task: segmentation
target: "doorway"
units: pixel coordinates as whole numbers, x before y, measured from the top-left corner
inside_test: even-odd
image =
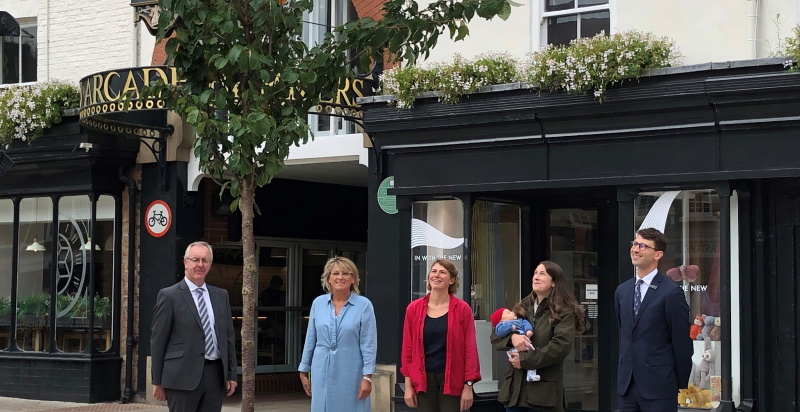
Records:
[[[361,243],[302,241],[292,241],[273,239],[256,239],[256,265],[258,269],[255,288],[256,294],[256,322],[255,329],[256,373],[294,372],[299,364],[305,339],[311,302],[322,293],[321,276],[327,260],[334,256],[343,256],[353,260],[361,275],[361,290],[364,291],[363,274],[366,267],[366,245]],[[214,263],[206,278],[209,284],[226,289],[229,293],[235,329],[237,362],[241,366],[242,284],[243,264],[241,243],[214,244]]]
[[[599,237],[598,214],[597,209],[576,208],[548,209],[547,214],[546,242],[548,259],[560,265],[566,277],[571,284],[574,295],[585,312],[585,330],[574,337],[572,350],[564,362],[564,379],[565,401],[568,409],[572,411],[599,411],[599,370],[598,357],[601,344],[597,335],[599,288],[598,242]]]

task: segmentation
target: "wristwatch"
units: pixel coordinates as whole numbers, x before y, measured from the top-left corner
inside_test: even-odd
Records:
[[[370,383],[372,383],[372,378],[368,376],[363,376],[363,380],[365,380],[369,382]]]
[[[468,386],[472,387],[473,386],[473,382],[472,380],[468,380],[465,384]]]

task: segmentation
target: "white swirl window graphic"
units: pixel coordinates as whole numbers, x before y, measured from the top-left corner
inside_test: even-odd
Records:
[[[452,249],[461,246],[464,242],[464,238],[457,238],[446,235],[431,225],[419,219],[412,218],[411,243],[411,248],[422,246],[429,246],[444,249]]]

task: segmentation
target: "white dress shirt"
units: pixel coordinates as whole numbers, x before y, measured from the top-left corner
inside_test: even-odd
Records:
[[[189,287],[198,313],[199,313],[198,298],[198,294],[196,290],[201,287],[205,290],[202,295],[207,309],[211,330],[215,332],[215,322],[213,308],[210,297],[209,288],[205,283],[199,287],[184,277],[184,280]],[[221,358],[221,354],[219,352],[219,348],[216,333],[212,333],[212,338],[214,346],[211,357],[206,356],[207,359],[212,360]],[[204,342],[203,346],[205,346]]]

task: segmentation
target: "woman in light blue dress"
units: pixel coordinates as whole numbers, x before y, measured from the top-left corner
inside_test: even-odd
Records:
[[[359,295],[358,285],[360,281],[357,268],[351,260],[341,257],[333,257],[327,263],[321,278],[322,285],[327,294],[317,297],[312,304],[302,358],[298,368],[304,389],[312,399],[311,412],[345,411],[360,412],[371,412],[370,395],[372,388],[372,375],[375,370],[375,360],[377,345],[377,331],[373,306],[367,298]]]

